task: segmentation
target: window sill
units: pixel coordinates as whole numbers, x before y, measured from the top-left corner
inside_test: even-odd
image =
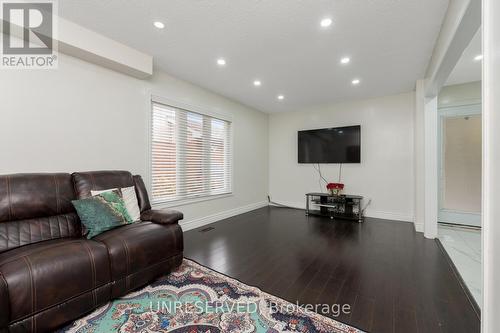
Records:
[[[152,207],[155,208],[170,208],[183,206],[192,204],[200,202],[213,200],[225,198],[233,196],[233,192],[229,193],[207,196],[190,198],[188,199],[182,199],[171,201],[160,201],[152,202]]]

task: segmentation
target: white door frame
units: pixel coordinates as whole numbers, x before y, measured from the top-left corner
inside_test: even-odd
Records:
[[[472,104],[470,105],[456,106],[450,107],[446,107],[438,109],[439,115],[438,138],[438,168],[439,172],[438,181],[438,203],[439,207],[438,218],[438,222],[441,222],[481,227],[481,214],[476,212],[472,212],[443,209],[444,181],[444,143],[443,139],[444,127],[444,120],[447,118],[481,115],[481,104]]]
[[[482,318],[482,333],[495,333],[500,332],[500,264],[500,171],[500,86],[500,21],[498,17],[500,10],[500,0],[483,0],[483,97],[482,101],[483,105],[483,209],[482,232],[483,292],[483,302],[481,314]]]
[[[424,231],[424,237],[432,239],[437,236],[438,198],[438,162],[437,145],[438,119],[436,98],[439,92],[444,85],[460,58],[481,25],[481,2],[477,0],[466,0],[462,1],[450,1],[447,11],[428,66],[424,77],[417,81],[416,89],[415,148],[415,168],[414,172],[415,184],[415,227],[417,231]]]

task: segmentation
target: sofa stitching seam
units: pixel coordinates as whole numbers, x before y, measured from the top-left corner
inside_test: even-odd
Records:
[[[125,239],[122,237],[116,234],[117,240],[118,238],[123,245],[125,252],[126,269],[125,278],[126,288],[128,291],[129,281],[127,277],[129,274],[129,249]]]
[[[125,239],[121,237],[119,237],[121,240],[124,246],[126,254],[126,287],[128,291],[130,283],[130,282],[128,278],[129,273],[130,269],[129,270],[130,265],[129,250],[128,244],[127,243]]]
[[[6,288],[5,290],[8,301],[9,299],[8,305],[10,311],[10,295],[7,281],[3,275],[4,274],[0,273],[0,277],[3,281]],[[11,318],[11,314],[9,310],[9,316],[8,321],[9,323]]]
[[[178,228],[169,228],[171,229],[170,233],[171,232],[173,240],[174,245],[174,249],[178,248],[177,247],[177,240],[176,229]]]
[[[50,237],[50,239],[54,239],[54,237],[51,226],[52,224],[51,225],[50,221],[49,219],[48,224],[47,226],[49,231]],[[57,223],[59,223],[59,216],[57,216]]]
[[[29,241],[31,244],[32,240],[32,236],[31,225],[33,224],[29,223],[28,222],[29,236]],[[19,238],[19,243],[21,246],[21,238]],[[19,231],[21,229],[20,225],[19,227]],[[19,234],[19,237],[21,237],[21,234]]]
[[[60,214],[60,210],[59,195],[59,189],[58,182],[55,174],[53,177],[55,186],[56,198],[56,210],[58,215]]]
[[[59,219],[57,224],[59,232],[59,237],[62,237],[61,226],[59,222]]]
[[[30,283],[31,301],[31,313],[37,312],[36,311],[36,301],[35,290],[36,288],[34,284],[33,274],[32,267],[31,263],[27,255],[22,258],[23,259],[28,268],[29,275],[30,279]],[[32,331],[36,333],[36,322],[34,318],[33,317],[31,323]]]
[[[10,190],[10,186],[9,177],[8,175],[5,179],[6,183],[7,197],[9,208],[9,220],[12,220],[11,211],[11,205]],[[9,227],[7,226],[5,227],[6,231],[6,248],[9,249],[9,238],[10,240],[9,233]]]
[[[11,195],[10,182],[10,178],[8,175],[6,178],[6,183],[7,193],[9,208],[9,220],[11,220],[13,219],[12,208]]]
[[[64,214],[65,219],[68,232],[68,236],[69,235],[73,233],[70,231],[70,226],[67,214]]]
[[[95,288],[96,288],[96,275],[95,260],[94,256],[86,242],[81,243],[83,244],[87,251],[91,262],[92,276],[92,294],[93,298],[94,306],[97,304]]]

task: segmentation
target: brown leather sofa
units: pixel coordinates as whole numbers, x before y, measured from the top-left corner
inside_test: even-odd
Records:
[[[170,210],[152,210],[144,183],[140,176],[135,176],[125,171],[101,171],[97,172],[80,172],[72,174],[21,174],[0,176],[0,332],[48,332],[85,314],[114,298],[122,296],[169,272],[181,264],[183,256],[183,243],[182,230],[177,222],[183,218],[182,213]],[[142,222],[129,225],[108,231],[90,240],[82,236],[82,226],[70,200],[91,196],[89,191],[135,186],[140,208]]]

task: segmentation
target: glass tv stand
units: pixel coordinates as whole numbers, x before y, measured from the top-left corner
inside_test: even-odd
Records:
[[[306,215],[312,215],[328,217],[333,220],[334,219],[353,220],[351,221],[363,222],[364,219],[362,206],[363,196],[342,194],[340,195],[334,195],[327,193],[306,193]]]

